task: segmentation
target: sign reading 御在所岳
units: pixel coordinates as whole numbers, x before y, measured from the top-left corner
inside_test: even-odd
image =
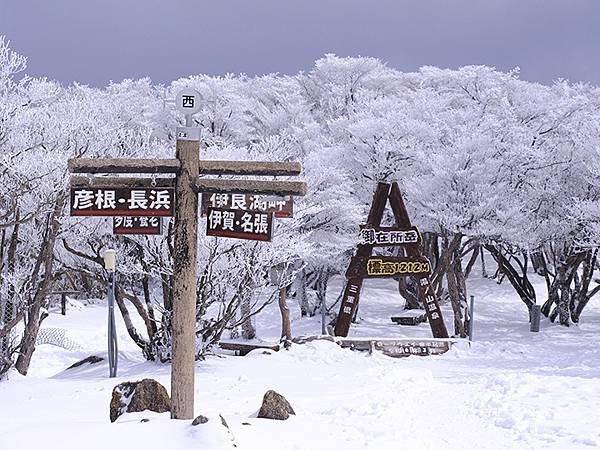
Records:
[[[209,207],[216,208],[251,210],[266,212],[272,212],[275,218],[291,218],[293,215],[293,196],[280,197],[252,194],[228,193],[203,193],[201,201],[201,215],[206,217]]]
[[[416,227],[412,227],[409,229],[402,229],[395,227],[365,227],[360,230],[359,239],[361,245],[384,246],[395,246],[407,244],[416,244],[421,241],[419,232]]]
[[[273,213],[257,211],[236,209],[216,208],[209,207],[207,214],[207,236],[215,236],[264,241],[270,241],[271,239]]]
[[[173,188],[78,188],[71,188],[71,216],[174,216],[175,195]]]
[[[158,235],[162,234],[162,218],[155,216],[148,217],[140,216],[118,216],[113,218],[113,234],[120,235]]]

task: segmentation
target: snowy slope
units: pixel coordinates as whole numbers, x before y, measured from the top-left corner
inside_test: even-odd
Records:
[[[475,341],[470,347],[462,341],[444,356],[395,359],[378,354],[369,355],[340,348],[330,342],[318,341],[271,354],[256,351],[245,357],[211,357],[197,365],[196,386],[196,413],[210,417],[208,424],[192,427],[188,421],[170,421],[167,414],[141,413],[121,416],[113,425],[108,420],[108,407],[112,387],[120,381],[153,377],[169,388],[169,366],[145,362],[119,323],[121,353],[118,379],[107,379],[108,368],[103,364],[62,372],[65,367],[90,354],[103,354],[106,346],[106,310],[102,304],[69,310],[66,317],[54,314],[44,322],[45,327],[67,328],[69,337],[80,345],[81,350],[69,351],[46,345],[37,348],[29,377],[11,373],[9,380],[0,383],[0,449],[133,449],[310,449],[410,449],[591,448],[600,446],[600,309],[597,299],[593,299],[579,326],[566,329],[543,321],[540,333],[529,333],[526,309],[507,285],[480,278],[469,286],[476,299]],[[405,328],[392,324],[388,317],[397,313],[401,304],[392,282],[368,280],[361,303],[361,322],[351,327],[351,336],[430,336],[428,324]],[[265,390],[274,389],[287,397],[298,415],[282,422],[254,418]],[[275,339],[279,332],[279,319],[276,307],[257,318],[259,333],[264,340]],[[319,318],[301,320],[291,304],[294,313],[293,334],[319,333]],[[335,299],[339,291],[340,283],[332,283],[329,298]],[[221,426],[219,413],[228,421],[231,431]],[[446,311],[446,321],[450,329],[450,311]]]

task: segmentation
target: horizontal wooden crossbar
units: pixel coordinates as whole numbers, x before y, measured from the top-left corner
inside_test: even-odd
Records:
[[[276,162],[254,161],[230,161],[208,160],[200,160],[199,165],[199,171],[200,175],[239,175],[290,176],[299,175],[302,169],[300,162]]]
[[[277,195],[281,196],[288,195],[302,196],[306,195],[307,189],[305,182],[297,181],[276,181],[254,180],[234,180],[212,179],[206,179],[200,178],[196,183],[196,188],[197,192],[212,193],[237,193],[250,194]]]
[[[177,159],[138,159],[116,158],[77,158],[69,160],[68,166],[71,173],[88,173],[92,174],[103,173],[176,173],[181,165]],[[299,175],[301,171],[301,164],[297,162],[239,161],[214,160],[200,160],[199,165],[199,175],[246,175],[269,176],[290,176]]]
[[[75,159],[69,159],[68,164],[69,171],[72,173],[89,173],[93,174],[100,173],[174,173],[178,171],[180,166],[179,160],[175,159],[140,159],[118,158],[77,158]]]
[[[127,177],[96,177],[72,176],[70,179],[70,184],[72,188],[82,187],[97,188],[125,188],[148,187],[175,187],[175,178],[145,178],[137,177],[133,178]]]

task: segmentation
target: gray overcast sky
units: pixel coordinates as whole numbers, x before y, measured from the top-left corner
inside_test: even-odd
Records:
[[[522,79],[547,83],[559,78],[600,84],[600,0],[361,0],[64,0],[0,0],[0,33],[7,36],[13,48],[29,58],[27,74],[46,77],[66,83],[77,82],[98,86],[128,78],[148,76],[156,83],[166,83],[183,76],[200,73],[219,74],[232,73],[261,74],[275,72],[294,74],[301,70],[309,71],[315,60],[328,52],[342,56],[374,56],[403,71],[413,71],[424,65],[454,68],[471,64],[487,64],[505,71],[519,65]]]

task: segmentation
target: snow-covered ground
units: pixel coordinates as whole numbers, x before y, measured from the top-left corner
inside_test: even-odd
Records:
[[[104,363],[62,372],[69,365],[89,355],[106,353],[106,307],[102,304],[70,309],[65,317],[55,313],[44,322],[44,326],[68,329],[68,337],[81,347],[73,352],[45,344],[37,348],[29,375],[25,378],[12,371],[8,380],[0,383],[0,450],[37,449],[225,449],[296,450],[329,449],[412,449],[591,448],[600,446],[600,300],[593,299],[579,326],[564,328],[543,320],[540,333],[530,333],[526,309],[505,282],[501,286],[484,278],[469,283],[470,293],[476,296],[474,343],[461,342],[443,356],[394,359],[383,355],[354,352],[325,341],[316,341],[270,355],[258,350],[245,357],[211,357],[196,366],[196,413],[209,416],[209,423],[193,427],[188,421],[171,421],[167,415],[148,412],[122,415],[113,425],[109,421],[109,403],[112,389],[118,382],[153,377],[170,389],[169,366],[146,362],[127,337],[122,322],[118,322],[121,349],[118,378],[109,380],[107,367]],[[368,281],[361,297],[360,323],[351,327],[352,336],[431,336],[427,323],[412,327],[394,325],[389,318],[398,312],[401,304],[392,281]],[[264,393],[271,388],[287,397],[297,413],[285,422],[255,418]],[[256,319],[260,335],[265,340],[276,339],[280,325],[276,306]],[[294,307],[294,335],[320,333],[320,318],[300,320]],[[340,285],[332,282],[329,299],[336,299]],[[445,321],[451,330],[451,313],[446,309]],[[219,413],[226,419],[231,431],[222,426]]]

